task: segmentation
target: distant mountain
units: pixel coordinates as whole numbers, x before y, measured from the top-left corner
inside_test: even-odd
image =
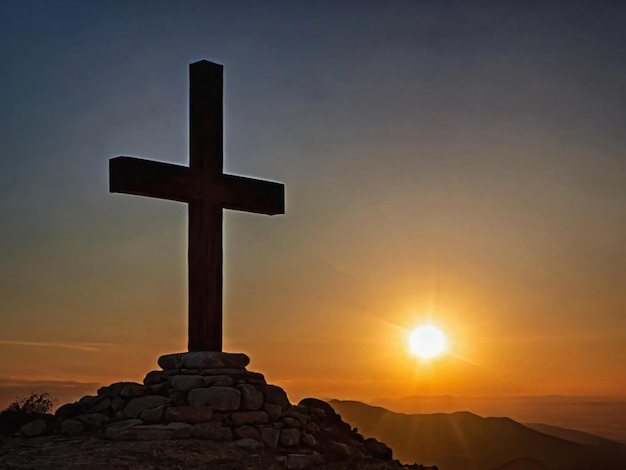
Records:
[[[383,408],[371,406],[360,402],[331,400],[331,405],[348,422],[366,436],[373,436],[389,445],[394,451],[394,457],[406,463],[418,462],[425,465],[437,465],[440,470],[580,470],[587,469],[626,470],[626,446],[599,437],[551,426],[543,428],[548,433],[533,429],[507,418],[484,418],[468,412],[464,412],[408,415],[389,411]]]
[[[623,448],[624,445],[615,441],[584,432],[545,424],[535,423],[524,423],[524,425],[534,430],[560,438],[581,444],[603,448],[616,449]]]
[[[521,423],[549,423],[565,428],[578,430],[626,444],[626,395],[614,396],[535,395],[531,396],[468,396],[432,395],[415,395],[411,396],[377,397],[375,404],[398,412],[427,414],[432,413],[450,413],[463,410],[468,410],[480,416],[505,416]]]

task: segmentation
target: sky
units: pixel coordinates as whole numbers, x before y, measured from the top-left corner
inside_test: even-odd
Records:
[[[182,1],[18,1],[0,4],[0,396],[7,401],[20,391],[45,389],[64,397],[93,393],[98,386],[122,380],[141,381],[161,354],[184,351],[187,345],[186,206],[180,203],[108,192],[108,159],[122,155],[188,165],[188,64],[204,58],[224,65],[225,172],[282,182],[286,185],[286,215],[273,217],[224,211],[224,350],[251,356],[250,370],[263,372],[268,381],[284,387],[293,402],[306,396],[393,402],[409,396],[442,395],[481,397],[550,395],[618,397],[626,396],[626,241],[626,4],[610,1],[472,2],[450,1]],[[408,335],[425,322],[439,327],[447,337],[448,351],[436,360],[422,361],[409,353]]]

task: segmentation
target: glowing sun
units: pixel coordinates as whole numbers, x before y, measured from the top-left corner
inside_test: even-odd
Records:
[[[412,353],[423,359],[428,359],[433,358],[443,353],[446,347],[446,340],[440,329],[430,325],[424,325],[412,331],[409,337],[409,345]]]

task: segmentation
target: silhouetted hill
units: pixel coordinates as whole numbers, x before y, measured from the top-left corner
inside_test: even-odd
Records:
[[[385,442],[393,449],[395,457],[405,462],[419,462],[425,465],[437,465],[440,470],[509,470],[521,468],[528,469],[609,469],[622,470],[626,468],[626,447],[616,443],[614,446],[583,444],[537,431],[507,418],[485,418],[466,412],[409,415],[391,412],[383,408],[367,405],[359,402],[332,400],[331,404],[344,419],[359,429],[361,433],[373,436]],[[576,434],[578,441],[582,437]]]
[[[491,470],[556,470],[553,466],[547,464],[539,461],[535,459],[531,458],[521,457],[523,458],[517,458]]]
[[[480,416],[506,416],[520,423],[544,423],[555,424],[563,428],[579,430],[626,444],[626,396],[573,396],[569,395],[493,396],[411,395],[411,396],[378,398],[376,404],[399,412],[414,414],[449,413],[467,409]]]
[[[620,449],[625,447],[624,445],[615,441],[584,432],[561,427],[538,423],[524,423],[524,425],[534,430],[576,443],[602,448],[613,449]]]

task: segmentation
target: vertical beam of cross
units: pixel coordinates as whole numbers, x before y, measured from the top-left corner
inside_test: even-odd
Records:
[[[223,218],[221,202],[209,192],[208,197],[189,201],[188,260],[189,318],[188,331],[189,350],[222,351],[223,259]],[[189,138],[189,152],[191,173],[199,174],[201,179],[217,183],[223,172],[223,66],[206,62],[199,62],[190,65]],[[206,312],[219,312],[219,315],[210,315]]]

